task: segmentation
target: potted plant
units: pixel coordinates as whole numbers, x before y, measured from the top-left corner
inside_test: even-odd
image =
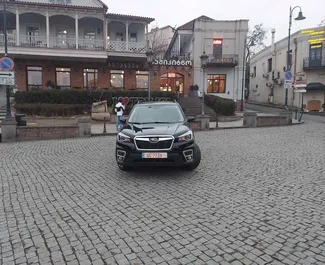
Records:
[[[198,89],[199,89],[198,85],[191,85],[190,88],[190,97],[198,97]]]
[[[55,88],[55,85],[53,81],[49,80],[46,82],[46,85],[47,89],[51,89]]]

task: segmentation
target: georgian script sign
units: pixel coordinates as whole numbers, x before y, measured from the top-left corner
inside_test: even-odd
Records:
[[[170,66],[192,66],[192,61],[188,60],[162,60],[154,59],[152,63],[153,65]]]
[[[141,69],[145,67],[142,64],[133,62],[121,62],[113,61],[109,61],[108,64],[108,68],[113,69]]]
[[[113,106],[115,106],[119,99],[122,99],[122,104],[126,106],[126,105],[130,104],[132,106],[140,101],[142,102],[144,101],[148,102],[149,101],[148,98],[138,97],[122,97],[116,98],[118,97],[114,97],[112,98]],[[157,97],[155,98],[151,98],[150,102],[151,101],[168,101],[172,100],[169,98],[161,97]]]

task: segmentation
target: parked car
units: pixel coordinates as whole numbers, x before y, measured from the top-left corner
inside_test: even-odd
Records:
[[[123,126],[117,136],[116,143],[116,159],[118,167],[123,171],[138,167],[149,166],[170,166],[181,167],[192,170],[198,167],[201,160],[201,152],[199,147],[196,143],[194,133],[189,126],[189,122],[195,118],[187,119],[184,114],[180,105],[176,102],[151,102],[149,103],[139,103],[133,107],[127,120],[122,120]]]

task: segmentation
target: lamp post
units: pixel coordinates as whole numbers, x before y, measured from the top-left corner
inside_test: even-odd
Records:
[[[291,70],[291,62],[292,58],[291,54],[290,45],[291,39],[290,41],[291,33],[292,17],[293,11],[297,8],[301,9],[300,10],[298,16],[294,19],[298,21],[300,20],[304,20],[306,17],[303,16],[301,7],[300,6],[296,6],[293,8],[292,9],[290,5],[289,20],[288,38],[287,56],[286,72],[287,72]],[[288,89],[286,86],[285,95],[285,105],[287,108],[288,102]]]
[[[205,69],[207,64],[208,56],[207,54],[206,56],[205,50],[201,56],[200,55],[201,62],[201,66],[203,70],[203,79],[202,96],[202,115],[204,115],[205,114],[204,109],[204,103],[205,87],[206,80],[205,77]]]
[[[146,52],[147,61],[148,69],[148,101],[152,100],[151,99],[151,83],[150,81],[151,77],[150,70],[153,59],[154,53],[151,48],[148,48]]]
[[[8,56],[8,52],[7,33],[7,23],[6,4],[6,0],[3,0],[3,21],[4,41],[5,51],[4,56],[6,57]],[[13,119],[12,115],[11,115],[10,96],[10,89],[8,85],[5,85],[6,91],[6,115],[5,120],[8,121],[12,121]]]
[[[247,39],[245,38],[244,44],[243,59],[243,63],[242,68],[243,66],[242,81],[241,98],[241,104],[240,111],[243,112],[244,108],[244,103],[243,105],[244,97],[244,87],[246,75],[245,74],[245,65],[246,61],[245,58],[246,60],[245,54],[246,56],[246,51]]]

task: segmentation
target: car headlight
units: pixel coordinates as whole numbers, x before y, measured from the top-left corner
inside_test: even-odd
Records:
[[[131,141],[130,137],[120,132],[120,133],[117,134],[117,141],[122,142],[131,142]]]
[[[193,133],[190,129],[189,131],[182,135],[178,137],[178,142],[186,141],[190,141],[193,140]]]

